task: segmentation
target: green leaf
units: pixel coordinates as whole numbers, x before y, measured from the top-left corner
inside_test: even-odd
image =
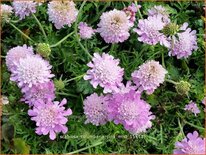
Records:
[[[30,146],[26,144],[26,143],[23,139],[19,138],[15,138],[13,139],[14,145],[14,149],[16,153],[25,154],[29,154],[30,150]]]
[[[15,133],[15,129],[13,125],[9,124],[3,124],[2,129],[2,135],[3,139],[7,142],[10,142],[14,137]]]

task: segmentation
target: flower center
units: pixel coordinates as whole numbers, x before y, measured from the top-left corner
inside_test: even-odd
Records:
[[[55,119],[54,119],[56,114],[54,110],[53,110],[51,106],[49,109],[42,109],[40,112],[38,117],[40,121],[42,127],[43,126],[48,126],[46,127],[51,126],[55,123]]]

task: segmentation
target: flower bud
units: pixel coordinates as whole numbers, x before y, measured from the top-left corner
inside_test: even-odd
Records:
[[[59,80],[55,79],[54,81],[55,87],[57,90],[61,90],[65,88],[64,80],[63,82],[60,78]]]
[[[181,81],[177,83],[175,89],[176,87],[176,92],[177,90],[178,94],[183,95],[188,95],[188,93],[190,89],[191,86],[190,83],[189,83],[186,81],[181,80]]]
[[[177,24],[173,23],[171,23],[167,24],[163,29],[162,32],[166,35],[170,35],[171,36],[176,34],[179,30],[179,26]]]
[[[39,43],[37,46],[36,50],[38,54],[39,54],[43,57],[48,58],[51,53],[51,50],[49,45],[45,43]]]

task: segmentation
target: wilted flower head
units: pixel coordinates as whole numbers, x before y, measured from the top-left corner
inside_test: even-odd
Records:
[[[205,146],[206,145],[205,142],[205,137],[204,139],[200,137],[199,136],[197,131],[192,132],[194,133],[188,133],[186,139],[185,137],[182,141],[178,142],[175,143],[175,149],[173,153],[176,154],[192,154],[190,155],[199,154],[204,154],[206,153]]]
[[[115,91],[120,84],[121,86],[121,82],[123,79],[124,69],[123,69],[117,65],[119,65],[119,59],[114,59],[114,57],[108,54],[103,53],[102,55],[97,54],[99,53],[94,53],[94,57],[92,58],[92,62],[90,62],[86,65],[92,68],[88,70],[86,75],[84,77],[85,80],[90,80],[90,82],[93,86],[95,89],[99,85],[104,88],[104,93]]]
[[[157,15],[162,17],[162,21],[165,23],[169,23],[170,22],[168,10],[164,7],[160,5],[156,6],[155,4],[155,6],[148,10],[148,16],[157,16]]]
[[[66,117],[72,114],[72,110],[70,109],[65,110],[65,107],[63,107],[67,102],[66,98],[65,100],[64,98],[61,102],[55,101],[53,102],[49,101],[45,102],[41,101],[40,102],[36,102],[34,107],[33,108],[33,109],[28,111],[29,116],[33,117],[30,119],[36,122],[37,129],[36,127],[36,133],[39,135],[45,135],[49,134],[50,139],[53,140],[56,138],[56,133],[63,132],[64,134],[68,131],[68,127],[67,129],[66,124],[68,120]]]
[[[200,114],[200,112],[199,108],[198,108],[196,103],[192,101],[191,100],[189,104],[185,106],[184,110],[190,111],[191,112],[195,114],[195,117],[199,112]]]
[[[78,27],[79,29],[79,34],[82,39],[89,39],[95,34],[95,30],[88,26],[87,23],[83,22],[80,22]]]
[[[161,85],[160,84],[164,82],[165,74],[166,76],[167,72],[159,63],[159,62],[152,60],[149,61],[141,65],[138,70],[135,70],[132,74],[132,78],[134,82],[138,88],[139,91],[143,91],[145,90],[147,94],[152,94],[156,88],[157,88]]]
[[[9,100],[7,96],[1,96],[1,104],[5,105],[9,104]]]
[[[124,8],[123,10],[126,14],[130,22],[132,28],[133,25],[134,27],[134,23],[136,19],[136,17],[135,17],[137,10],[138,12],[139,7],[140,8],[142,7],[140,5],[136,6],[133,2],[130,6]]]
[[[78,14],[78,10],[75,7],[75,3],[73,1],[65,0],[63,1],[55,1],[49,2],[48,6],[48,10],[49,20],[50,21],[54,24],[57,29],[61,29],[62,28],[66,25],[70,27],[72,23],[74,23],[76,20]]]
[[[27,91],[27,89],[32,87],[34,85],[47,82],[55,75],[51,74],[51,70],[49,70],[53,67],[47,61],[43,59],[38,55],[33,55],[35,56],[27,56],[26,58],[22,59],[20,59],[17,67],[16,70],[13,71],[11,75],[11,81],[13,81],[17,82],[17,83],[20,88],[24,88],[22,90],[23,92]]]
[[[173,36],[172,38],[172,42],[173,42],[170,49],[169,54],[171,56],[177,56],[178,59],[182,58],[186,58],[192,54],[193,50],[196,50],[198,48],[197,44],[197,40],[196,31],[189,28],[186,27],[188,27],[188,23],[184,23],[180,30],[185,31],[183,32],[177,33],[177,37]]]
[[[123,42],[128,39],[130,35],[129,32],[130,26],[131,28],[130,22],[125,12],[123,11],[118,10],[114,9],[114,10],[107,12],[103,13],[100,18],[100,22],[98,25],[97,32],[99,32],[101,36],[107,44],[108,43],[116,43]]]
[[[16,70],[16,66],[17,67],[19,62],[21,58],[24,58],[28,56],[32,56],[34,53],[33,54],[33,49],[32,47],[28,47],[25,45],[21,46],[18,46],[10,49],[7,53],[6,60],[6,64],[9,71],[13,71]]]
[[[84,101],[84,114],[86,115],[86,119],[87,119],[85,123],[92,123],[92,124],[97,126],[102,125],[106,123],[108,119],[107,118],[107,105],[105,101],[106,101],[106,97],[102,95],[100,96],[99,96],[95,93],[87,97]]]
[[[108,113],[109,113],[108,117],[111,122],[113,120],[115,124],[122,124],[126,130],[130,132],[132,134],[136,134],[147,131],[146,130],[146,129],[151,128],[152,124],[151,120],[154,119],[154,115],[150,112],[150,105],[143,100],[140,99],[140,93],[138,93],[133,90],[129,92],[124,94],[114,94],[112,98],[108,101]]]
[[[162,21],[161,16],[150,16],[146,19],[140,19],[138,24],[138,28],[133,30],[139,35],[138,40],[141,42],[143,42],[150,45],[156,45],[158,43],[165,46],[166,47],[170,47],[170,44],[168,40],[164,34],[159,31],[162,30],[166,24],[163,22]]]
[[[48,82],[36,85],[34,85],[29,89],[27,91],[23,92],[24,94],[23,100],[21,101],[25,101],[24,102],[29,104],[31,106],[35,105],[36,102],[43,101],[43,102],[52,101],[55,97],[55,90],[54,83],[51,81]]]
[[[9,19],[10,16],[13,12],[13,8],[11,6],[4,4],[0,4],[0,8],[1,14],[2,19],[7,19],[5,20]]]
[[[27,15],[28,16],[33,13],[36,13],[36,8],[38,4],[39,3],[32,1],[34,0],[22,0],[24,1],[20,0],[22,1],[16,0],[14,0],[13,4],[13,8],[14,8],[15,15],[20,17],[20,20],[24,19]]]

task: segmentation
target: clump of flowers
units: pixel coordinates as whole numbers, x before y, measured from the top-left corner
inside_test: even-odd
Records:
[[[199,108],[198,108],[196,103],[192,101],[191,100],[189,104],[185,106],[184,110],[189,111],[193,113],[194,113],[195,117],[199,112],[200,114],[200,112]]]
[[[108,121],[107,116],[107,105],[105,101],[107,100],[105,96],[101,95],[99,96],[95,93],[87,97],[84,101],[84,114],[86,115],[86,119],[85,123],[92,123],[92,124],[97,126],[105,124]]]
[[[1,11],[0,9],[2,19],[6,19],[5,20],[9,19],[9,18],[13,12],[13,8],[11,6],[4,4],[0,4]]]
[[[152,60],[149,61],[141,65],[138,70],[135,70],[132,74],[132,79],[138,88],[139,91],[141,92],[145,90],[147,94],[152,94],[156,88],[157,88],[161,85],[160,84],[164,82],[165,75],[167,74],[167,70],[164,69],[159,63],[159,62]]]
[[[114,94],[112,98],[108,101],[108,118],[110,121],[114,121],[115,124],[122,124],[126,130],[130,132],[132,134],[138,134],[142,132],[146,132],[146,129],[151,128],[152,124],[151,120],[154,119],[154,114],[153,116],[151,111],[150,113],[150,105],[140,98],[141,95],[133,90],[132,89],[129,93],[121,94]]]
[[[101,36],[107,44],[108,43],[116,43],[123,42],[129,38],[130,34],[129,35],[129,30],[131,26],[130,22],[125,12],[123,11],[118,10],[114,9],[114,10],[107,12],[105,12],[101,15],[99,24],[98,25],[97,32],[99,32]]]
[[[55,90],[54,83],[52,81],[48,81],[50,82],[43,83],[36,85],[32,86],[31,88],[24,92],[22,93],[25,93],[23,98],[22,101],[24,101],[30,105],[28,106],[33,106],[37,102],[44,101],[42,102],[53,101],[55,98]]]
[[[156,16],[150,16],[146,19],[140,19],[138,25],[138,27],[133,31],[135,32],[139,35],[138,40],[141,42],[143,42],[150,45],[156,45],[158,43],[165,46],[166,47],[170,47],[170,44],[167,38],[164,34],[160,32],[164,27],[167,24],[162,21],[162,16],[158,16],[158,15]]]
[[[24,19],[27,15],[28,16],[33,13],[36,13],[36,8],[38,4],[39,3],[32,1],[34,0],[23,0],[25,1],[14,0],[13,4],[13,8],[14,8],[15,15],[20,17],[20,20]]]
[[[80,22],[78,27],[79,29],[79,34],[82,39],[89,39],[94,35],[96,31],[91,27],[87,25],[88,24],[84,22]]]
[[[66,124],[68,120],[66,117],[71,115],[72,114],[72,110],[70,109],[65,110],[65,107],[63,107],[67,102],[66,98],[65,100],[64,98],[61,102],[55,101],[53,102],[49,101],[45,102],[41,101],[37,102],[36,103],[32,110],[29,110],[28,113],[32,118],[31,119],[36,122],[36,127],[37,125],[36,132],[39,135],[45,135],[49,134],[50,139],[53,140],[56,138],[56,134],[60,132],[63,132],[64,134],[68,131],[68,127],[67,129]]]
[[[104,93],[112,92],[118,89],[118,86],[120,86],[123,79],[124,69],[123,69],[119,66],[119,59],[114,59],[114,57],[108,54],[104,53],[101,55],[97,53],[94,53],[94,57],[91,59],[93,60],[86,65],[92,69],[90,69],[88,70],[86,75],[84,77],[85,80],[90,80],[90,82],[94,88],[97,88],[98,84],[99,85],[104,88]]]
[[[16,70],[13,71],[11,75],[11,81],[15,81],[22,90],[24,92],[28,89],[35,85],[47,82],[55,75],[51,74],[51,70],[49,70],[53,67],[47,61],[43,59],[38,55],[33,55],[35,56],[27,56],[26,58],[22,59],[19,60]]]
[[[20,59],[25,58],[25,57],[34,55],[33,50],[33,48],[32,47],[28,47],[25,45],[21,46],[17,46],[13,48],[10,49],[7,53],[6,59],[6,63],[8,70],[12,72],[13,70],[14,72],[19,64]]]
[[[184,23],[180,28],[181,31],[185,31],[177,33],[177,37],[173,36],[172,38],[172,42],[173,42],[170,49],[169,54],[171,56],[177,56],[178,59],[185,58],[186,58],[192,54],[193,50],[196,50],[198,48],[197,44],[197,40],[196,31],[189,28],[188,27],[188,23]]]
[[[181,141],[180,142],[176,142],[175,147],[175,149],[173,153],[176,154],[204,154],[206,153],[205,146],[206,145],[205,141],[206,141],[204,137],[204,139],[200,137],[199,136],[197,131],[192,132],[194,133],[189,133],[188,132],[187,137],[186,137]]]
[[[76,20],[78,14],[78,10],[75,7],[75,3],[72,1],[67,0],[65,1],[55,1],[49,2],[48,6],[48,10],[49,20],[50,21],[54,24],[57,29],[60,29],[67,25],[68,26],[70,27],[72,23],[74,23]]]

